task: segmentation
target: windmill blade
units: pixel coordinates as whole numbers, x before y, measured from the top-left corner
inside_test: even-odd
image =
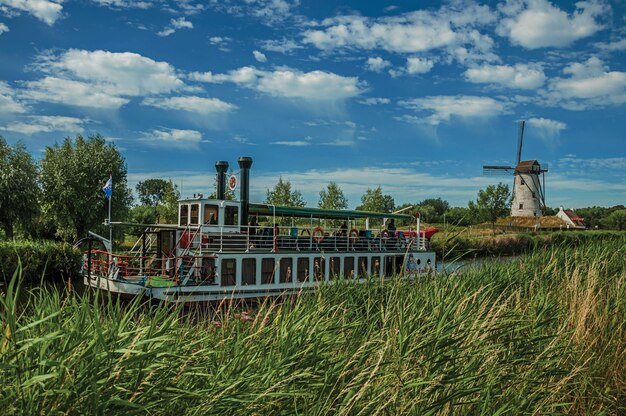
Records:
[[[549,166],[546,162],[545,164],[541,164],[540,169],[540,173],[548,172],[549,168]]]
[[[515,168],[510,166],[492,166],[487,165],[483,166],[483,175],[488,175],[492,176],[497,175],[507,175],[514,174],[515,170]]]
[[[521,157],[523,141],[523,136],[524,132],[525,122],[523,119],[519,124],[519,134],[518,143],[517,162],[518,165],[521,161]]]

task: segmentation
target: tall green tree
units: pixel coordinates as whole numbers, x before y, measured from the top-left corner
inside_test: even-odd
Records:
[[[428,198],[418,203],[418,209],[422,214],[426,214],[429,216],[424,217],[425,221],[432,223],[439,223],[443,222],[443,216],[445,212],[449,209],[449,202],[440,198]]]
[[[393,197],[383,194],[381,186],[376,187],[378,188],[372,189],[368,188],[365,193],[361,197],[361,205],[356,209],[360,210],[374,212],[391,212],[394,210],[395,204]]]
[[[604,219],[603,223],[606,227],[610,229],[620,230],[626,230],[626,209],[618,209],[613,211]]]
[[[177,223],[178,200],[180,199],[180,193],[172,180],[157,179],[155,178],[139,182],[136,187],[138,198],[142,206],[151,207],[155,210],[155,221],[167,223]],[[141,218],[146,218],[144,213]]]
[[[30,224],[37,215],[39,211],[38,198],[40,191],[38,184],[38,168],[32,157],[26,150],[23,144],[19,142],[13,146],[9,146],[5,140],[0,135],[0,223],[8,240],[14,238],[14,226],[20,224],[23,228],[30,228]]]
[[[335,210],[346,209],[348,206],[348,201],[344,194],[342,190],[336,183],[331,181],[326,188],[319,192],[319,196],[318,207],[322,209]]]
[[[291,182],[282,180],[281,176],[278,182],[272,190],[267,189],[266,199],[265,203],[269,204],[292,207],[304,207],[306,203],[302,196],[301,192],[298,190],[292,190]]]
[[[510,211],[511,195],[509,186],[502,183],[497,184],[499,185],[490,185],[484,190],[479,190],[477,200],[468,202],[468,207],[471,213],[484,221],[489,221],[492,225],[492,229],[495,234],[495,223],[497,219],[508,215]]]
[[[101,135],[97,134],[85,139],[79,134],[74,141],[68,136],[61,145],[47,146],[41,166],[41,174],[43,193],[43,203],[44,213],[52,219],[57,229],[56,234],[65,239],[79,238],[85,236],[88,230],[93,229],[104,233],[104,227],[99,226],[108,215],[108,202],[104,195],[102,188],[111,173],[113,178],[112,207],[112,221],[121,220],[127,217],[129,206],[132,201],[131,192],[127,185],[127,170],[124,159],[115,145],[107,142]]]

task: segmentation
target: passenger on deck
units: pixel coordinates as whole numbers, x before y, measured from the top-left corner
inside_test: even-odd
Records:
[[[341,236],[347,236],[347,232],[348,228],[346,221],[344,221],[340,228],[340,230],[338,235]]]
[[[214,225],[217,224],[217,219],[216,221],[215,214],[211,212],[208,221],[206,223],[210,225]]]
[[[396,232],[396,228],[395,224],[394,219],[391,219],[387,228],[389,233],[390,237],[395,237]]]
[[[257,221],[256,216],[251,216],[248,225],[249,225],[248,229],[248,233],[251,237],[251,241],[252,240],[252,236],[255,236],[258,225]]]

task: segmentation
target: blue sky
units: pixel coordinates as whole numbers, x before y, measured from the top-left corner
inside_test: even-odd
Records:
[[[127,161],[130,184],[152,177],[172,178],[188,194],[212,191],[215,160],[227,160],[234,166],[239,155],[255,158],[251,178],[252,199],[259,201],[281,176],[302,192],[309,206],[317,205],[319,191],[332,179],[345,191],[351,208],[357,206],[365,189],[381,185],[399,204],[434,197],[446,198],[453,205],[465,206],[481,188],[501,180],[511,184],[513,178],[482,176],[482,164],[514,164],[518,120],[527,120],[523,157],[548,164],[546,203],[552,207],[626,204],[626,1],[551,2],[544,0],[513,0],[497,2],[333,1],[244,0],[240,1],[0,0],[0,134],[11,143],[21,139],[38,158],[44,148],[69,136],[99,132],[119,147]]]

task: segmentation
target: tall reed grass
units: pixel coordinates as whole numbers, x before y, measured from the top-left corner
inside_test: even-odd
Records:
[[[149,305],[137,299],[127,304],[89,292],[83,295],[46,288],[34,290],[27,305],[16,305],[16,278],[6,291],[1,302],[2,335],[0,345],[0,407],[8,414],[221,414],[238,415],[291,414],[322,415],[486,414],[625,414],[626,402],[626,239],[617,239],[602,245],[584,244],[577,247],[538,250],[509,263],[493,263],[458,274],[424,276],[418,280],[371,281],[367,284],[344,282],[280,301],[268,300],[249,311],[224,305],[206,315],[183,313],[170,305]]]

